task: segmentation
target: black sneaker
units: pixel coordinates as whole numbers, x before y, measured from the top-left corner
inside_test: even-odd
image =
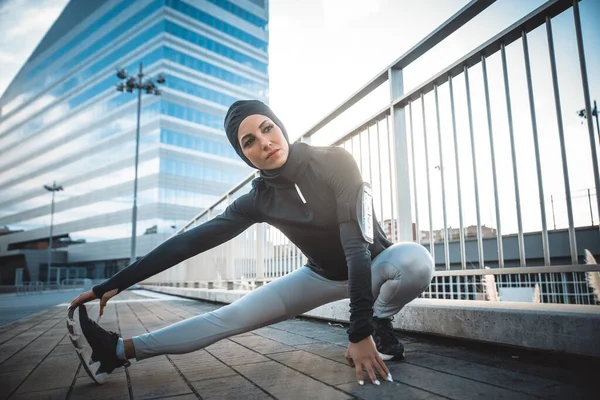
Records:
[[[387,318],[381,319],[374,316],[373,320],[375,327],[375,331],[372,335],[378,351],[382,360],[392,360],[396,361],[404,359],[405,353],[403,344],[395,337],[391,319]]]
[[[68,309],[67,327],[69,332],[69,336],[74,346],[84,368],[90,377],[98,384],[102,384],[107,381],[110,373],[116,368],[123,366],[128,367],[131,362],[118,359],[116,355],[116,346],[119,337],[117,333],[105,330],[88,317],[87,311],[85,305],[80,305],[78,314],[71,308]]]

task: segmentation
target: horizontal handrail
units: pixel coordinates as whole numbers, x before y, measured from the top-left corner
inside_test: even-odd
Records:
[[[583,272],[600,272],[600,264],[582,264],[580,265],[568,265],[552,266],[530,267],[507,267],[501,268],[479,269],[453,270],[435,271],[435,276],[462,276],[485,275],[504,275],[517,274],[560,273]]]

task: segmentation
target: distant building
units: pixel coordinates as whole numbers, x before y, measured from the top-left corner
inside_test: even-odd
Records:
[[[254,98],[268,102],[269,77],[268,72],[268,0],[71,0],[0,98],[0,227],[0,267],[9,269],[0,274],[0,284],[13,284],[14,268],[24,268],[28,280],[47,280],[47,257],[43,254],[34,257],[32,251],[45,251],[48,246],[51,195],[42,187],[55,181],[65,189],[56,196],[53,247],[61,247],[52,266],[85,268],[88,278],[105,278],[130,263],[137,94],[116,92],[116,68],[124,68],[134,77],[143,61],[145,75],[155,79],[160,72],[166,79],[161,97],[143,93],[141,115],[136,256],[143,256],[206,207],[214,203],[224,192],[247,176],[251,170],[235,153],[223,132],[223,119],[229,105],[241,98]]]
[[[476,238],[477,236],[477,225],[471,225],[463,228],[464,235],[465,239]],[[460,228],[456,228],[448,227],[446,230],[449,241],[456,241],[460,240]],[[392,223],[390,219],[383,220],[383,229],[387,236],[388,240],[392,240]],[[483,238],[491,237],[495,237],[497,233],[496,229],[482,225],[481,230]],[[443,242],[444,240],[444,229],[433,230],[433,237],[434,243]],[[430,232],[425,230],[420,230],[419,234],[421,243],[430,243]],[[394,219],[394,237],[397,237],[398,233],[398,221]],[[416,225],[415,223],[412,224],[413,240],[417,241],[416,230]]]

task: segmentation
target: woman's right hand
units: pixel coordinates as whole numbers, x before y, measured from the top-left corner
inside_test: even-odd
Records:
[[[90,290],[81,294],[72,301],[69,308],[73,309],[80,305],[93,300],[97,299],[97,297],[92,290]],[[99,315],[101,316],[103,315],[103,311],[107,304],[108,300],[116,295],[119,289],[114,289],[105,293],[102,297],[100,302],[100,306]]]
[[[71,301],[70,308],[74,309],[80,305],[93,300],[97,298],[93,291],[89,289],[89,291],[83,293],[76,297],[75,299]]]

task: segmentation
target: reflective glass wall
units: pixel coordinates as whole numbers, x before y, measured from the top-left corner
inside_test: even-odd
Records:
[[[129,258],[128,250],[131,232],[137,112],[137,93],[116,92],[116,69],[125,68],[130,75],[136,75],[142,62],[145,78],[165,77],[160,96],[142,93],[138,175],[137,257],[144,254],[251,172],[231,148],[223,132],[223,119],[228,106],[238,99],[255,98],[268,102],[268,1],[226,0],[153,0],[88,2],[84,0],[72,0],[0,99],[0,230],[7,234],[0,236],[0,265],[4,253],[25,243],[48,240],[51,220],[51,194],[43,187],[55,181],[65,189],[55,193],[53,224],[54,246],[68,249],[70,263],[82,264]]]

